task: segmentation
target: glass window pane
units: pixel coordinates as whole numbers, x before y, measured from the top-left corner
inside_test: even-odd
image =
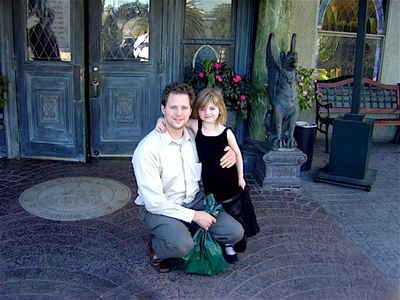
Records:
[[[27,30],[28,60],[67,61],[71,61],[70,17],[70,0],[27,0],[27,14],[26,18]]]
[[[358,22],[358,0],[331,0],[328,5],[326,9],[322,27],[323,30],[337,31],[348,32],[357,32]],[[367,14],[368,14],[367,25],[367,33],[378,33],[377,24],[377,15],[375,6],[373,1],[369,1],[368,9]]]
[[[221,62],[226,62],[227,64],[230,60],[230,54],[229,47],[225,46],[209,45],[184,45],[184,79],[188,78],[191,74],[193,70],[193,63],[195,67],[200,67],[204,59],[211,60],[217,60]]]
[[[150,8],[149,3],[150,0],[134,0],[130,1],[124,0],[105,0],[104,3],[102,19],[102,58],[105,60],[131,60],[141,62],[149,62],[149,12]]]
[[[324,73],[326,77],[331,78],[348,75],[353,75],[354,73],[355,54],[356,44],[356,37],[346,37],[338,35],[331,35],[319,34],[319,40],[318,67],[322,73]],[[378,76],[379,67],[377,57],[379,57],[382,48],[382,39],[376,39],[366,38],[364,65],[364,77],[376,80]]]
[[[186,1],[185,16],[185,38],[227,39],[231,38],[231,0],[192,0],[190,1]]]

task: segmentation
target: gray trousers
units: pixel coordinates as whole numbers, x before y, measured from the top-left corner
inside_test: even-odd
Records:
[[[193,222],[189,224],[177,219],[161,215],[153,214],[147,211],[143,205],[140,211],[139,217],[143,222],[146,228],[149,230],[152,237],[152,243],[157,255],[160,259],[173,258],[180,258],[188,254],[194,245],[191,233],[188,227],[194,228],[198,225]],[[221,244],[234,244],[240,241],[244,235],[244,231],[242,225],[227,213],[224,211],[219,214],[217,218],[217,222],[212,225],[209,230],[215,240]],[[203,210],[204,193],[198,193],[192,202],[183,206],[196,210]]]

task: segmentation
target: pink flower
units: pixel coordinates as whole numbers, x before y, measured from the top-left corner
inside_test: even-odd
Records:
[[[240,75],[236,75],[231,79],[236,83],[237,83],[241,81],[241,76]]]
[[[222,82],[223,80],[221,76],[220,75],[216,75],[215,78],[217,81]]]
[[[222,67],[223,66],[219,63],[215,63],[214,65],[215,69],[221,69]]]
[[[198,74],[200,78],[203,78],[205,75],[205,73],[201,71],[202,72],[198,72],[200,73]]]
[[[241,100],[239,101],[245,101],[246,100],[246,96],[244,95],[240,95],[239,99]]]
[[[305,89],[303,92],[303,95],[307,95],[308,93]]]

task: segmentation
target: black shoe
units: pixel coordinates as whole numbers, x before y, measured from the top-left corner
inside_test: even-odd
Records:
[[[238,262],[238,258],[237,254],[231,255],[226,254],[224,250],[224,254],[223,255],[226,261],[231,264],[236,264],[234,263]]]
[[[237,243],[233,245],[233,250],[234,248],[235,252],[237,252],[241,253],[245,251],[247,246],[247,238],[245,234],[242,239]]]
[[[225,259],[228,263],[233,264],[237,262],[238,262],[238,257],[236,253],[230,254],[228,254],[226,250],[227,247],[225,246],[223,250],[223,255]],[[227,246],[230,247],[232,249],[231,252],[234,252],[233,249],[232,245]]]

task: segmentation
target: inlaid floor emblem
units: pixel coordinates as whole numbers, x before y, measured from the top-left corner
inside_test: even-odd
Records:
[[[109,179],[90,177],[66,177],[52,180],[37,184],[29,188],[22,193],[19,200],[23,208],[34,215],[47,219],[64,221],[83,220],[99,217],[113,212],[121,208],[130,200],[131,192],[127,186],[117,181]]]

